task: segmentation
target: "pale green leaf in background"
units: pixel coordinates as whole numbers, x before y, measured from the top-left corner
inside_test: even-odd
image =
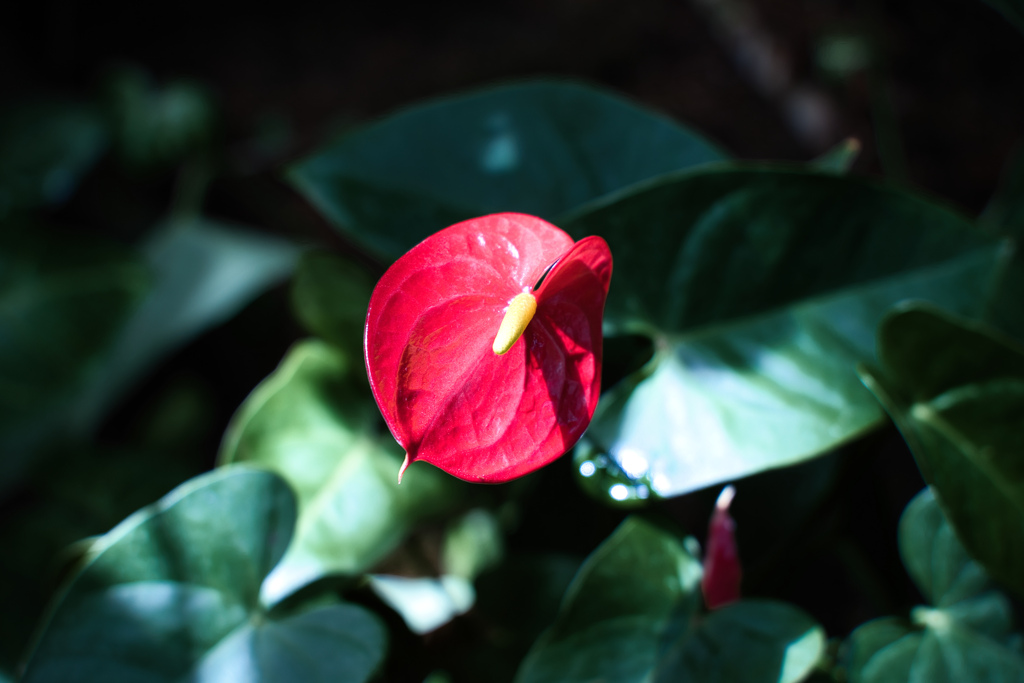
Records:
[[[411,467],[401,485],[396,482],[403,457],[402,450],[390,435],[381,432],[381,420],[366,383],[356,377],[362,366],[325,341],[307,340],[291,349],[277,370],[258,386],[237,412],[226,432],[220,455],[221,463],[246,462],[272,469],[285,478],[298,493],[300,512],[295,541],[266,584],[264,598],[272,604],[305,584],[331,574],[361,574],[395,548],[419,522],[463,506],[463,484],[431,466]]]

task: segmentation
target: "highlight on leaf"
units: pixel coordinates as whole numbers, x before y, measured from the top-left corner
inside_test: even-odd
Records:
[[[391,432],[407,453],[402,472],[415,460],[424,460],[459,478],[475,482],[498,483],[520,477],[555,460],[574,445],[590,422],[600,393],[603,312],[613,267],[610,251],[603,238],[591,236],[574,243],[569,234],[537,217],[506,212],[464,221],[432,235],[396,261],[379,282],[370,301],[364,338],[367,370],[373,394]]]

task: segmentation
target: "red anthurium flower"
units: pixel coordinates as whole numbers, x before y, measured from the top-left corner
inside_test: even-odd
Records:
[[[715,609],[736,601],[740,599],[741,568],[735,536],[735,523],[728,511],[735,494],[735,487],[727,486],[721,493],[718,499],[709,525],[707,546],[702,583],[702,590],[708,609]]]
[[[371,388],[390,430],[407,454],[401,472],[414,460],[424,460],[466,481],[499,483],[516,478],[550,463],[574,445],[591,420],[600,392],[603,311],[613,264],[607,244],[599,237],[587,237],[575,243],[564,231],[534,216],[507,213],[481,217],[453,225],[429,237],[396,261],[377,284],[370,301],[365,332],[366,362]]]

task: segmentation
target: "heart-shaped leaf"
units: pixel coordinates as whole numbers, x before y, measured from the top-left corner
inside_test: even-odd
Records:
[[[289,179],[340,229],[364,247],[393,260],[427,236],[455,222],[490,213],[513,211],[554,219],[577,206],[634,183],[667,172],[724,159],[725,155],[698,135],[677,124],[599,89],[574,83],[541,81],[502,86],[423,104],[353,132],[290,169]]]
[[[617,276],[606,306],[606,332],[647,334],[655,341],[653,361],[606,394],[577,455],[581,464],[589,460],[599,467],[601,456],[632,480],[665,497],[813,457],[880,424],[881,412],[852,370],[859,360],[873,358],[874,330],[884,311],[899,300],[912,297],[929,299],[966,313],[978,313],[992,282],[999,247],[959,216],[910,194],[858,180],[786,169],[718,168],[672,175],[591,206],[565,225],[571,235],[603,235],[616,255]]]
[[[1013,610],[1005,596],[992,589],[988,577],[980,566],[969,558],[944,517],[931,489],[924,489],[907,507],[900,522],[899,537],[901,555],[911,577],[935,607],[919,607],[913,610],[911,622],[889,617],[868,622],[854,631],[846,644],[845,663],[851,683],[902,683],[906,681],[1024,681],[1024,657],[1010,635]]]
[[[740,601],[706,616],[699,613],[701,570],[699,562],[685,550],[678,538],[634,516],[626,521],[588,558],[567,591],[555,624],[538,640],[517,673],[517,683],[604,681],[616,682],[698,680],[793,683],[807,676],[824,651],[824,634],[821,627],[795,607],[771,601]]]
[[[134,514],[91,546],[88,563],[69,585],[53,613],[29,661],[23,679],[26,683],[67,681],[115,683],[131,681],[198,681],[278,682],[335,678],[365,682],[382,661],[385,633],[375,616],[354,605],[331,605],[279,619],[267,614],[259,604],[260,583],[287,548],[295,518],[295,498],[285,483],[272,473],[240,468],[222,469],[186,483],[157,503]]]
[[[588,425],[598,400],[602,352],[601,318],[611,276],[611,255],[603,239],[591,237],[574,244],[567,234],[543,220],[520,214],[496,214],[459,223],[429,237],[393,264],[381,279],[372,296],[366,322],[366,359],[371,388],[391,432],[407,452],[406,464],[423,459],[460,478],[471,481],[496,483],[511,480],[544,466],[571,448]],[[497,337],[507,332],[510,320],[520,324],[501,349]],[[532,307],[528,314],[515,315],[520,304]]]
[[[256,388],[239,409],[226,432],[220,455],[221,463],[247,462],[270,468],[285,478],[298,494],[300,514],[294,541],[264,587],[264,599],[274,603],[304,585],[329,574],[357,574],[365,571],[391,551],[418,522],[462,506],[463,497],[458,482],[429,467],[412,473],[401,487],[394,480],[403,458],[390,437],[380,435],[380,420],[365,383],[355,376],[362,369],[348,360],[340,350],[322,341],[310,340],[297,344],[287,355],[278,369]]]
[[[1021,428],[1021,417],[1024,413],[1024,350],[985,327],[956,318],[931,307],[906,306],[891,314],[879,328],[879,356],[883,372],[860,369],[865,384],[875,393],[904,435],[926,480],[934,486],[945,511],[968,552],[985,566],[990,574],[1024,596],[1024,433]]]

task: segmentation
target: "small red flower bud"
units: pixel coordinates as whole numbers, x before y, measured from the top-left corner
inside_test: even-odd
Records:
[[[709,524],[706,553],[702,583],[702,590],[707,608],[714,609],[727,605],[740,599],[741,569],[735,537],[735,523],[728,511],[730,505],[735,495],[735,489],[731,485],[724,488],[717,501]]]

